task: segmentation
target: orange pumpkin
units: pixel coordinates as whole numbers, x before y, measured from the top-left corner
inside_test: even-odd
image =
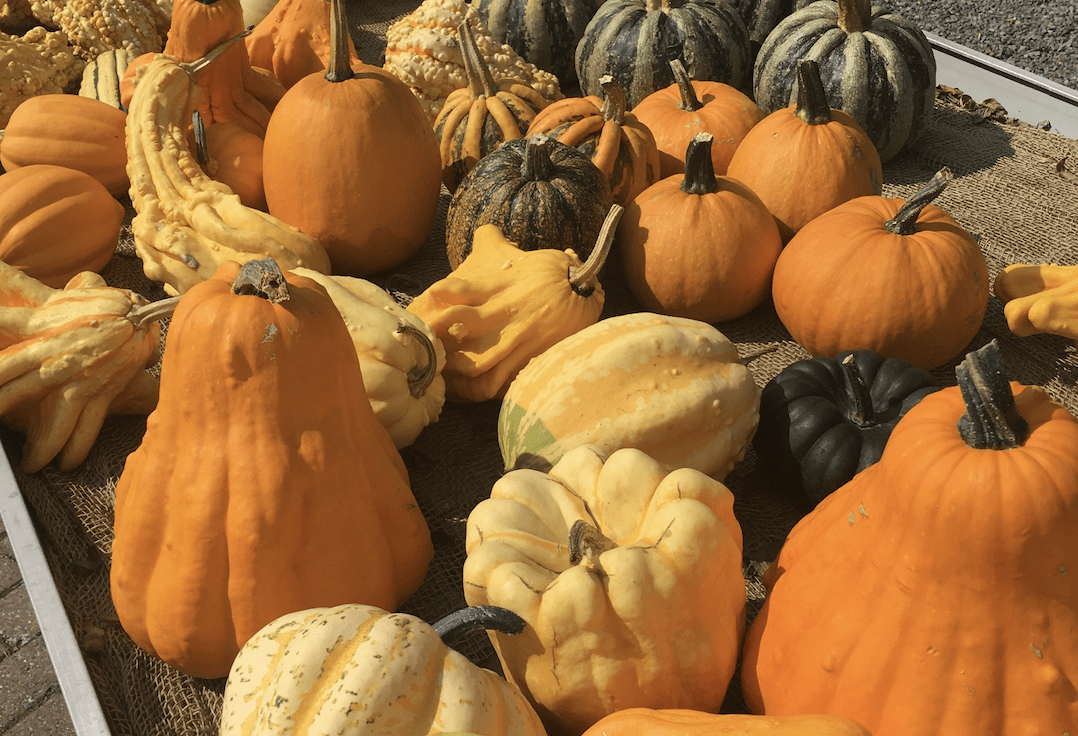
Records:
[[[281,271],[269,259],[240,265],[226,261],[209,280],[196,284],[181,297],[170,325],[162,359],[160,400],[139,447],[129,456],[117,484],[111,580],[112,598],[122,626],[138,645],[187,674],[208,679],[226,676],[240,647],[263,626],[281,615],[312,607],[361,603],[395,611],[420,585],[433,554],[428,528],[411,492],[406,469],[387,431],[378,422],[364,389],[359,360],[345,323],[325,290],[313,280]]]
[[[778,717],[736,714],[716,714],[685,709],[626,708],[607,715],[586,731],[582,736],[754,736],[758,734],[762,736],[871,736],[867,730],[854,721],[840,716],[812,715]]]
[[[854,718],[878,736],[982,736],[986,734],[1057,734],[1078,732],[1078,705],[1072,684],[1078,676],[1078,550],[1078,421],[1040,388],[1009,382],[995,342],[969,355],[957,371],[958,384],[925,397],[895,426],[880,460],[834,492],[794,527],[764,580],[769,596],[746,636],[742,668],[743,693],[752,712],[776,715],[823,712]]]
[[[290,88],[277,107],[267,130],[263,152],[263,176],[269,213],[318,240],[327,251],[334,273],[365,277],[400,264],[420,249],[433,223],[441,190],[441,162],[437,140],[417,98],[403,82],[379,67],[364,64],[350,68],[343,2],[334,0],[333,51],[326,75],[309,75]]]
[[[207,128],[202,123],[201,116],[196,112],[194,131],[196,146],[196,159],[211,178],[226,185],[237,195],[244,206],[263,211],[267,209],[262,175],[263,139],[247,130],[237,123],[215,123]]]
[[[689,143],[697,133],[706,132],[713,134],[715,140],[711,154],[716,175],[726,175],[731,158],[745,136],[765,115],[764,111],[750,98],[735,87],[719,81],[692,80],[679,58],[669,62],[674,75],[674,83],[645,97],[631,111],[651,132],[659,149],[660,179],[684,172],[686,151]]]
[[[126,168],[127,160],[125,130],[127,116],[124,112],[100,100],[71,94],[47,94],[29,98],[14,110],[0,142],[0,164],[9,172],[21,167],[38,164],[61,166],[88,174],[99,182],[115,197],[127,197],[129,182]]]
[[[782,246],[777,226],[761,200],[750,189],[735,179],[714,175],[710,151],[712,135],[700,132],[689,145],[685,173],[662,179],[638,195],[627,207],[616,232],[628,283],[633,294],[648,310],[712,323],[740,317],[768,299],[772,274]]]
[[[54,289],[61,289],[77,274],[86,271],[99,272],[111,259],[117,246],[125,209],[97,180],[82,172],[59,166],[40,164],[21,167],[0,176],[0,260]]]
[[[749,131],[735,151],[726,174],[745,183],[762,199],[777,221],[784,243],[812,219],[855,197],[881,194],[883,175],[880,157],[871,139],[849,114],[829,107],[816,61],[803,58],[798,64],[798,81],[795,104],[772,113]]]
[[[888,358],[898,358],[929,371],[957,357],[979,330],[987,309],[990,285],[986,260],[973,236],[933,202],[954,176],[945,168],[908,200],[870,195],[850,200],[808,222],[786,245],[776,263],[772,291],[777,315],[795,340],[814,356],[833,356],[844,350],[871,349]]]
[[[330,52],[330,3],[325,0],[278,0],[271,10],[258,23],[246,40],[247,51],[252,66],[270,71],[288,89],[305,76],[322,72],[328,67]],[[352,64],[361,63],[349,37],[349,57]]]
[[[623,206],[660,178],[659,151],[650,129],[640,121],[634,113],[626,111],[625,93],[612,76],[606,75],[599,80],[604,97],[593,96],[565,98],[548,106],[533,119],[527,135],[544,134],[584,152],[608,179],[616,204]]]

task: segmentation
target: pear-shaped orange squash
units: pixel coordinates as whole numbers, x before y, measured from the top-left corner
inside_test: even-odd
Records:
[[[239,649],[260,628],[283,614],[314,607],[361,603],[393,611],[420,586],[433,553],[429,530],[410,490],[407,471],[386,430],[378,422],[364,390],[359,361],[345,323],[325,290],[313,280],[280,271],[271,259],[245,263],[224,262],[211,279],[194,285],[180,300],[171,323],[162,360],[160,398],[140,446],[128,458],[117,485],[111,582],[113,601],[122,626],[137,644],[183,672],[198,677],[225,677]]]

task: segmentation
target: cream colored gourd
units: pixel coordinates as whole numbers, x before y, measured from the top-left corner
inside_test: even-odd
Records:
[[[686,708],[717,711],[734,671],[746,613],[746,595],[742,569],[742,532],[733,512],[733,495],[724,484],[686,467],[670,472],[638,449],[626,448],[607,456],[592,445],[570,450],[548,473],[521,469],[502,476],[468,517],[464,573],[464,595],[470,605],[498,605],[519,614],[529,625],[518,637],[490,634],[508,679],[530,698],[551,734],[576,736],[612,711],[629,707]]]
[[[323,286],[344,318],[359,357],[365,386],[377,419],[388,430],[398,450],[412,444],[423,428],[438,419],[445,401],[446,389],[442,372],[446,364],[445,348],[430,326],[400,305],[382,288],[362,278],[336,275],[328,276],[309,269],[297,268],[292,272],[310,278]]]
[[[284,269],[307,267],[323,273],[330,270],[328,257],[318,241],[267,213],[245,206],[228,186],[210,178],[199,165],[184,133],[189,127],[200,94],[196,74],[234,39],[230,40],[200,61],[184,65],[165,55],[159,55],[144,65],[131,100],[126,131],[131,201],[137,213],[132,223],[136,251],[143,262],[146,277],[164,283],[167,292],[180,295],[192,286],[211,277],[223,261],[240,263],[271,256]]]
[[[610,251],[613,234],[623,209],[613,204],[588,260],[583,263],[572,249],[520,250],[497,226],[489,223],[476,228],[471,252],[454,272],[427,288],[409,304],[408,310],[428,323],[446,347],[447,357],[444,375],[449,396],[460,401],[483,401],[503,396],[513,378],[531,360],[562,339],[598,321],[606,298],[597,277]]]
[[[89,97],[106,103],[113,107],[126,111],[121,99],[120,82],[127,68],[136,57],[130,49],[120,48],[103,52],[85,65],[79,92],[80,96]]]
[[[89,271],[74,276],[62,290],[52,288],[0,261],[0,416],[4,423],[27,435],[20,466],[27,473],[37,472],[54,460],[61,471],[71,471],[87,457],[106,417],[111,414],[148,414],[157,403],[158,380],[145,369],[156,362],[160,346],[160,329],[155,321],[141,321],[132,312],[149,304],[136,292],[107,286],[103,278]]]
[[[498,437],[506,469],[525,467],[548,468],[572,448],[593,443],[609,454],[622,447],[637,447],[670,469],[689,466],[721,480],[743,456],[759,422],[760,392],[749,369],[740,362],[735,345],[712,325],[695,320],[644,312],[606,318],[557,343],[529,363],[512,382],[502,402],[498,423]]]
[[[440,639],[465,629],[495,624],[518,632],[521,620],[509,612],[462,609],[431,625],[410,614],[389,612],[369,605],[343,605],[330,608],[316,608],[282,616],[258,631],[238,653],[225,687],[220,736],[239,736],[351,734],[358,736],[433,736],[465,731],[485,736],[546,736],[542,723],[525,698],[499,675],[475,665]]]

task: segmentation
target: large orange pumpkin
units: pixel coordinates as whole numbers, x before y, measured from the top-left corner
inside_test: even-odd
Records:
[[[1073,684],[1078,676],[1078,550],[1078,421],[1042,389],[1009,382],[996,343],[991,343],[958,366],[958,385],[927,396],[896,425],[880,460],[830,495],[792,530],[764,581],[769,593],[745,640],[742,673],[746,701],[753,712],[781,715],[824,711],[856,719],[877,736],[963,736],[1078,733],[1078,703]]]
[[[398,265],[415,253],[423,243],[436,215],[441,186],[441,160],[438,142],[417,98],[403,82],[379,67],[362,64],[349,66],[348,39],[342,0],[333,0],[333,47],[326,75],[308,75],[289,89],[276,108],[267,130],[263,152],[263,174],[268,212],[318,240],[327,251],[334,273],[365,277]]]
[[[111,582],[113,601],[122,626],[137,644],[188,675],[207,678],[224,677],[245,641],[274,618],[306,608],[361,603],[393,611],[420,586],[433,553],[429,530],[410,490],[407,471],[389,435],[376,418],[364,388],[359,361],[345,323],[325,290],[313,280],[280,271],[271,269],[225,261],[210,280],[198,283],[182,296],[169,328],[162,360],[160,398],[140,445],[128,458],[117,484]]]

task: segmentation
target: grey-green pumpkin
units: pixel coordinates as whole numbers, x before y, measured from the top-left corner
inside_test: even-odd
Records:
[[[607,0],[590,21],[577,47],[575,60],[578,80],[583,95],[601,95],[600,80],[609,73],[625,92],[630,109],[651,93],[669,87],[675,80],[669,62],[681,59],[692,80],[717,81],[747,91],[751,83],[752,61],[748,30],[736,7],[726,0]]]
[[[869,0],[818,0],[781,21],[763,42],[753,69],[753,91],[756,102],[767,114],[789,106],[796,98],[797,62],[804,58],[816,60],[830,106],[850,114],[870,136],[885,163],[913,145],[930,123],[935,101],[936,66],[932,48],[922,31],[913,23],[881,6],[872,8]]]

